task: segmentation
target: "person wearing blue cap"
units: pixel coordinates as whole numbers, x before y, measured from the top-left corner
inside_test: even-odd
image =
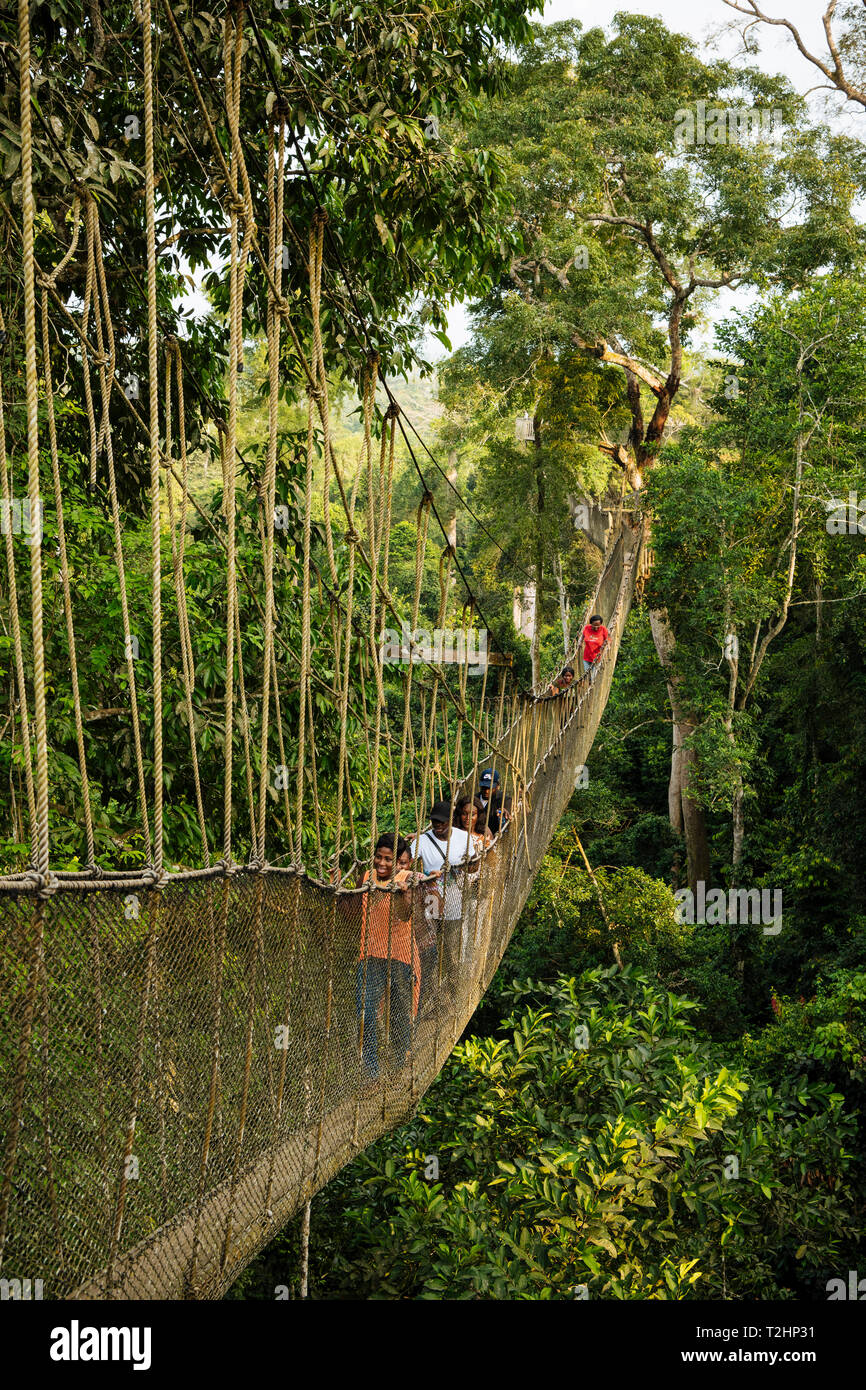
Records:
[[[488,828],[493,835],[499,834],[500,826],[501,809],[502,801],[501,794],[498,790],[501,779],[498,771],[494,769],[486,769],[482,774],[479,785],[479,796],[482,806],[482,811],[477,829],[483,833],[484,829]]]

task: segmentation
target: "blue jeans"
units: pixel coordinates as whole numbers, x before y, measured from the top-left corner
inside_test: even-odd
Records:
[[[412,971],[410,966],[400,961],[370,957],[358,963],[356,979],[356,1008],[359,1024],[363,1021],[362,1062],[366,1078],[374,1081],[379,1075],[378,1040],[377,1035],[379,1005],[385,995],[390,967],[390,1040],[395,1059],[402,1064],[411,1042]]]
[[[591,672],[593,668],[593,663],[587,661],[583,658],[583,668],[584,674]]]

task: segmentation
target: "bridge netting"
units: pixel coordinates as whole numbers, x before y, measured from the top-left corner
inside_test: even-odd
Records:
[[[423,478],[414,519],[414,577],[395,582],[392,504],[398,430],[414,460],[394,396],[378,405],[381,365],[364,327],[359,457],[349,462],[335,448],[322,336],[328,213],[320,204],[302,236],[284,205],[289,138],[285,108],[272,106],[263,169],[247,161],[240,123],[242,73],[251,53],[243,4],[227,10],[219,105],[205,98],[171,6],[165,3],[166,33],[180,47],[224,183],[229,336],[225,394],[207,405],[199,448],[215,457],[221,497],[204,505],[190,487],[187,343],[164,324],[158,291],[156,231],[161,129],[152,8],[141,0],[140,26],[144,148],[141,231],[147,251],[141,394],[123,388],[123,336],[112,320],[112,275],[126,261],[99,199],[85,181],[70,180],[65,216],[39,221],[42,164],[35,165],[30,7],[19,4],[20,217],[14,222],[16,314],[0,321],[21,366],[0,387],[0,453],[6,570],[2,598],[9,649],[10,839],[29,841],[29,863],[0,865],[0,1269],[5,1279],[42,1279],[48,1298],[217,1298],[280,1226],[362,1148],[407,1116],[437,1075],[493,976],[589,750],[605,704],[643,553],[642,529],[621,512],[587,612],[600,611],[612,635],[592,673],[558,696],[513,688],[508,665],[483,660],[477,675],[417,647],[420,628],[487,632],[453,545],[435,540],[436,500]],[[394,1056],[390,984],[377,1023],[384,1068],[372,1085],[366,1072],[356,993],[362,889],[346,886],[371,861],[378,832],[423,828],[432,798],[476,791],[484,768],[496,768],[513,814],[473,872],[456,870],[458,914],[449,943],[440,931],[430,997]],[[123,724],[114,786],[88,712],[97,648],[77,584],[84,562],[66,504],[82,473],[105,512],[105,563],[112,564],[118,660],[99,674],[98,701]],[[257,472],[238,450],[239,392],[250,298],[266,299],[267,427]],[[296,549],[279,544],[278,490],[285,454],[278,404],[288,384],[306,412]],[[203,536],[222,564],[220,658],[226,675],[218,710],[201,686],[214,638],[192,597]],[[113,443],[120,415],[135,422],[150,472],[144,510],[123,491]],[[61,362],[87,426],[77,455],[54,382]],[[306,300],[283,291],[284,246],[301,247]],[[171,843],[172,809],[183,798],[199,845]],[[381,631],[409,631],[409,660],[386,661]],[[98,832],[107,799],[129,832],[108,846]],[[24,499],[41,536],[18,537],[9,520]],[[428,890],[412,888],[410,935],[422,935]],[[149,584],[132,582],[144,551]],[[52,585],[54,622],[46,620],[44,590]],[[63,277],[77,266],[83,298]],[[457,621],[455,573],[465,591]]]
[[[216,869],[158,887],[130,886],[130,878],[69,882],[44,903],[21,891],[0,899],[4,1012],[2,1039],[3,1110],[19,1130],[6,1207],[4,1270],[11,1277],[43,1277],[47,1296],[107,1298],[218,1297],[278,1229],[357,1152],[410,1115],[443,1066],[499,965],[546,848],[585,764],[608,693],[639,560],[627,537],[616,546],[601,587],[615,592],[612,609],[595,597],[613,635],[596,672],[559,697],[527,703],[500,746],[524,773],[516,814],[484,854],[479,873],[458,872],[463,880],[460,945],[449,957],[441,937],[434,1005],[424,1021],[413,1020],[407,1061],[384,1075],[373,1091],[364,1087],[355,994],[358,929],[339,909],[347,895],[293,868],[245,869],[229,876]]]

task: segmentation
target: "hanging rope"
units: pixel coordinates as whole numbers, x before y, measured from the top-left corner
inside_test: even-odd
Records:
[[[227,583],[225,724],[224,751],[223,859],[227,872],[232,868],[233,731],[234,711],[235,647],[237,596],[236,500],[236,462],[238,395],[238,375],[242,351],[241,309],[243,293],[242,277],[243,249],[239,241],[239,220],[247,209],[239,195],[238,175],[240,84],[240,66],[242,42],[242,6],[235,13],[227,12],[224,24],[224,63],[227,107],[233,155],[228,170],[231,193],[230,217],[229,306],[228,417],[223,455],[225,510],[227,529]]]
[[[38,839],[37,816],[24,657],[17,592],[12,519],[12,504],[7,467],[2,368],[0,368],[0,483],[5,523],[5,546],[9,592],[9,602],[15,658],[16,681],[22,740],[22,749],[29,818],[31,863],[35,866],[38,856]],[[5,331],[5,323],[0,309],[0,330]]]
[[[153,699],[154,820],[153,867],[159,875],[163,871],[163,747],[162,658],[161,553],[161,484],[159,438],[156,243],[155,224],[154,131],[154,100],[151,7],[150,0],[141,0],[143,43],[145,141],[145,202],[147,258],[147,315],[150,460],[152,641]]]
[[[109,422],[104,435],[105,441],[115,560],[123,626],[124,652],[128,685],[137,781],[139,810],[148,864],[153,862],[152,846],[140,722],[138,691],[135,670],[137,651],[137,639],[131,628],[122,535],[122,528],[114,462],[112,433]],[[95,313],[96,351],[100,364],[100,383],[103,411],[107,417],[110,407],[110,387],[106,370],[101,310],[97,304]],[[101,261],[98,228],[98,215],[94,199],[88,198],[86,204],[88,243],[88,259],[96,263]]]
[[[180,633],[185,705],[190,738],[190,755],[197,815],[202,846],[203,861],[206,867],[211,865],[199,766],[193,699],[195,682],[195,669],[184,574],[189,471],[186,440],[182,361],[179,344],[174,339],[166,348],[165,427],[165,456],[170,468],[171,460],[171,394],[172,364],[175,365],[175,380],[178,402],[178,426],[182,473],[179,538],[176,533],[172,478],[168,479],[167,490],[171,534],[174,583]]]
[[[285,113],[281,110],[277,115],[275,151],[274,124],[268,125],[267,166],[267,192],[269,211],[269,247],[271,271],[277,294],[268,296],[267,330],[269,378],[267,463],[264,483],[265,499],[264,579],[265,583],[265,604],[259,817],[258,831],[259,851],[264,863],[269,772],[268,742],[270,703],[270,679],[273,662],[274,570],[274,525],[276,494],[277,435],[279,396],[279,365],[281,320],[277,304],[282,282],[282,240],[285,152]]]
[[[303,549],[302,638],[301,658],[296,809],[296,830],[295,834],[296,862],[300,868],[302,860],[302,826],[303,822],[306,716],[309,697],[310,675],[310,569],[313,451],[312,399],[308,389],[307,400],[307,437],[305,507]]]
[[[38,382],[36,348],[36,321],[34,239],[36,207],[33,189],[29,7],[26,0],[18,0],[20,96],[22,241],[23,247],[22,272],[24,291],[24,335],[29,505],[31,526],[42,524],[38,423]],[[33,658],[34,727],[36,747],[35,797],[36,851],[33,867],[43,879],[47,878],[49,863],[48,789],[48,746],[45,692],[45,654],[43,624],[42,549],[40,544],[30,544],[31,634]]]
[[[42,355],[57,530],[72,692],[79,771],[81,780],[87,862],[88,868],[95,868],[95,848],[89,779],[87,769],[70,580],[54,404],[48,306],[48,289],[44,286],[41,299],[42,321]],[[78,240],[80,202],[76,198],[76,214],[73,241],[66,258],[71,258]],[[63,265],[62,260],[51,276],[56,277]],[[0,432],[2,432],[2,406],[0,406]]]

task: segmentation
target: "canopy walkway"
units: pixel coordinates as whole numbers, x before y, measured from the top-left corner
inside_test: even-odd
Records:
[[[145,137],[143,227],[147,248],[146,415],[121,387],[123,346],[113,324],[106,262],[122,253],[88,188],[70,183],[65,235],[49,267],[34,254],[39,182],[34,176],[28,5],[19,6],[21,116],[20,367],[13,392],[0,383],[0,452],[6,569],[2,599],[13,655],[8,722],[20,799],[28,813],[30,866],[0,876],[0,1270],[4,1279],[43,1279],[46,1298],[217,1298],[282,1225],[360,1150],[409,1116],[442,1067],[494,975],[603,713],[644,552],[642,527],[621,511],[588,611],[602,613],[612,635],[593,672],[559,695],[508,689],[508,665],[488,695],[488,659],[479,663],[480,689],[419,637],[426,558],[432,553],[439,591],[428,617],[443,628],[456,568],[466,591],[461,630],[474,632],[482,618],[453,546],[432,541],[435,499],[421,471],[413,594],[400,596],[393,581],[391,510],[397,428],[418,468],[397,404],[376,408],[379,363],[364,324],[363,439],[353,477],[333,446],[321,328],[327,211],[314,214],[295,274],[308,296],[283,290],[284,244],[304,245],[283,204],[288,138],[285,111],[273,106],[264,170],[247,166],[239,122],[245,7],[226,15],[222,143],[168,3],[164,10],[211,131],[214,163],[225,174],[229,346],[226,397],[203,405],[203,446],[218,458],[223,492],[210,510],[189,491],[185,343],[161,328],[157,290],[155,171],[159,140],[150,3],[140,4]],[[345,887],[350,872],[370,865],[378,831],[423,828],[432,796],[475,791],[485,767],[498,769],[513,815],[482,855],[480,871],[459,870],[460,944],[452,959],[440,943],[430,1007],[413,1015],[407,1055],[375,1084],[365,1083],[356,996],[360,906],[369,889]],[[75,571],[86,563],[64,523],[64,500],[76,477],[53,382],[61,351],[87,421],[82,463],[106,516],[119,607],[117,668],[101,675],[100,698],[125,712],[124,754],[113,781],[93,772],[97,741],[87,716],[88,654]],[[268,436],[254,487],[238,471],[238,375],[244,353],[245,296],[267,300]],[[149,595],[129,584],[136,516],[120,499],[113,444],[119,416],[133,414],[149,464]],[[277,483],[284,463],[277,405],[287,378],[307,404],[299,556],[278,546]],[[204,536],[223,558],[224,695],[216,717],[199,688],[208,645],[190,600]],[[170,761],[201,836],[197,863],[167,863],[166,772]],[[136,849],[126,857],[99,838],[100,806],[121,788]],[[22,491],[49,544],[17,538],[8,520]],[[387,620],[409,629],[409,659],[388,664],[379,635]],[[85,300],[63,289],[62,270],[79,258]],[[53,581],[61,619],[46,625],[42,585]],[[412,891],[412,932],[422,930],[424,890]],[[70,782],[78,801],[72,832],[65,809]],[[390,985],[383,996],[382,1036],[390,1033]],[[345,539],[336,535],[335,505],[344,513]],[[220,820],[223,857],[213,859]]]
[[[178,876],[159,889],[136,884],[140,916],[124,916],[132,876],[86,882],[69,877],[44,905],[6,880],[0,906],[3,981],[21,980],[3,1026],[3,1109],[17,1142],[4,1193],[4,1274],[38,1271],[52,1297],[133,1298],[217,1297],[293,1214],[361,1149],[407,1118],[443,1066],[499,965],[547,844],[573,792],[604,709],[639,561],[627,528],[614,548],[594,605],[608,618],[611,640],[592,683],[586,677],[563,696],[528,702],[502,740],[502,752],[527,771],[521,810],[486,852],[478,875],[465,874],[462,909],[468,945],[451,978],[443,965],[434,1016],[414,1029],[407,1065],[370,1094],[363,1094],[353,982],[359,935],[337,912],[338,892],[291,868]]]

